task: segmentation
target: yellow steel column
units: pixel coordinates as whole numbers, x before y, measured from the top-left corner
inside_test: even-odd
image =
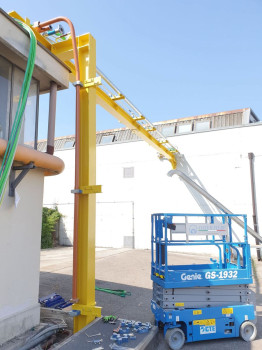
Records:
[[[78,304],[73,305],[73,310],[80,310],[80,315],[75,317],[74,326],[74,332],[78,331],[91,322],[97,317],[101,316],[101,308],[95,306],[95,232],[96,210],[96,192],[99,192],[96,182],[96,96],[95,85],[87,88],[82,87],[80,91],[80,156],[79,160],[80,174],[80,189],[83,193],[79,195],[78,245],[77,287]],[[81,36],[78,43],[79,51],[79,58],[81,83],[83,83],[87,80],[96,76],[96,46],[95,39],[89,34],[88,44],[81,46]]]

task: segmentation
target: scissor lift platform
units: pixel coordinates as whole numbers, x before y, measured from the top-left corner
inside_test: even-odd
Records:
[[[247,239],[247,219],[245,215],[241,215],[244,222],[244,231],[243,242],[233,242],[231,217],[239,215],[215,214],[153,214],[152,219],[152,254],[151,277],[153,281],[153,298],[151,302],[151,308],[158,326],[163,328],[166,339],[171,349],[181,349],[184,343],[210,339],[240,337],[249,342],[256,337],[254,297],[253,293],[249,288],[249,284],[253,282],[250,249]],[[211,259],[211,264],[172,265],[168,263],[169,246],[196,246],[203,245],[208,247],[213,246],[218,249],[218,260]]]

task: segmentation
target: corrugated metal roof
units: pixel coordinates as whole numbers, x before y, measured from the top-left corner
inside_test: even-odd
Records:
[[[167,137],[170,137],[185,133],[204,131],[221,128],[232,127],[252,123],[260,121],[251,108],[241,109],[209,114],[175,119],[154,123],[155,128]],[[125,128],[118,128],[120,129],[115,129],[100,131],[96,132],[96,144],[107,144],[126,142],[139,140],[139,137],[135,133],[135,131]],[[55,138],[55,150],[60,150],[74,147],[74,143],[75,139],[74,135]],[[40,140],[38,143],[38,150],[44,152],[46,151],[46,140]],[[154,137],[154,133],[151,133]]]

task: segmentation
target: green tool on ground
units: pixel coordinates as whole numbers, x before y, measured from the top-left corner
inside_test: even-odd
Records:
[[[114,322],[117,321],[118,317],[119,316],[110,315],[108,316],[104,316],[102,319],[104,323]]]
[[[120,296],[120,297],[131,296],[131,292],[130,292],[123,290],[120,289],[114,290],[106,288],[101,288],[96,286],[95,288],[96,290],[112,294]]]

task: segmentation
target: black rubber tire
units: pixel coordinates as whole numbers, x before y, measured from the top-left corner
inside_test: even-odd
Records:
[[[257,329],[254,323],[253,323],[249,321],[246,321],[242,323],[240,327],[240,336],[244,341],[248,342],[253,341],[256,337],[257,333]]]
[[[167,343],[172,350],[178,350],[182,348],[185,342],[185,336],[183,331],[179,328],[171,328],[173,329],[168,329],[165,336],[165,339]]]

